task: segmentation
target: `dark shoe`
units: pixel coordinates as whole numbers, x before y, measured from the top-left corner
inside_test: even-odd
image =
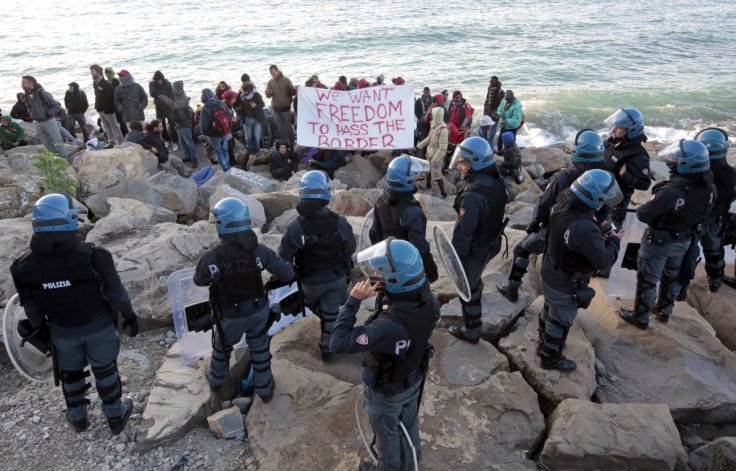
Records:
[[[500,281],[495,284],[499,293],[512,302],[516,303],[519,299],[519,295],[518,288],[512,286],[508,280],[506,281]]]
[[[269,403],[273,398],[275,390],[275,380],[272,380],[270,384],[270,393],[264,396],[259,396],[263,402],[264,403]]]
[[[455,337],[468,342],[472,344],[478,344],[480,339],[479,337],[475,338],[469,337],[467,334],[465,327],[452,326],[448,329],[449,333]]]
[[[656,317],[660,322],[665,323],[669,322],[670,318],[670,316],[660,312],[656,312]]]
[[[712,278],[714,279],[709,278],[708,281],[708,285],[709,291],[714,293],[718,292],[721,286],[722,282],[722,278]]]
[[[331,361],[333,357],[333,355],[331,352],[322,350],[321,353],[322,361],[326,363]]]
[[[89,424],[88,423],[88,419],[86,416],[82,419],[81,420],[73,421],[70,419],[68,415],[67,416],[67,420],[73,428],[77,433],[81,433],[87,430]]]
[[[736,289],[736,278],[734,277],[725,276],[722,278],[722,282],[728,286],[732,288]]]
[[[542,356],[541,359],[541,365],[543,369],[556,370],[565,372],[574,371],[576,368],[576,364],[573,360],[568,359],[562,355],[558,357]]]
[[[642,330],[646,330],[650,324],[640,322],[637,315],[633,311],[621,308],[620,308],[618,313],[621,318],[626,322]]]
[[[688,287],[689,289],[689,283],[688,285],[682,286],[680,291],[678,295],[676,296],[675,301],[682,302],[686,301],[687,297]]]
[[[377,471],[378,469],[377,465],[371,460],[367,459],[360,462],[358,470],[361,471]]]
[[[108,424],[114,436],[122,432],[127,422],[133,411],[133,405],[132,401],[128,398],[123,398],[122,401],[123,408],[123,412],[121,416],[116,418],[108,418]]]
[[[445,199],[449,196],[445,193],[442,193],[440,196],[441,199]]]
[[[524,177],[520,172],[516,172],[514,175],[514,180],[516,184],[520,184],[524,182],[525,178]]]

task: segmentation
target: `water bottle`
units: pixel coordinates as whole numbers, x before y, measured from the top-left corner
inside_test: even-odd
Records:
[[[241,380],[240,387],[241,394],[245,396],[249,396],[253,394],[254,382],[254,371],[251,363],[248,370],[248,371],[244,378]]]

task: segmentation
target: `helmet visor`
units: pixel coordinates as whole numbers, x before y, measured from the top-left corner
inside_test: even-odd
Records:
[[[356,259],[359,270],[367,277],[372,277],[376,271],[383,275],[396,271],[396,265],[392,257],[390,249],[390,243],[394,238],[389,236],[389,238],[359,252]]]
[[[631,115],[627,111],[623,109],[619,109],[603,121],[605,125],[611,127],[615,126],[628,129],[634,126],[635,121]]]
[[[615,207],[623,201],[623,195],[621,190],[617,183],[616,179],[613,178],[610,185],[605,191],[606,198],[605,205],[609,207]]]
[[[410,160],[410,164],[407,170],[407,175],[415,175],[414,180],[422,180],[426,178],[430,171],[430,163],[426,160],[411,156],[409,156]]]
[[[450,169],[458,169],[458,164],[462,161],[466,161],[470,164],[471,158],[466,155],[465,156],[461,155],[464,152],[460,145],[457,145],[453,153],[449,166]]]
[[[672,164],[676,163],[678,158],[680,158],[683,154],[681,144],[682,140],[673,143],[667,147],[658,152],[657,156],[657,160],[668,164]]]

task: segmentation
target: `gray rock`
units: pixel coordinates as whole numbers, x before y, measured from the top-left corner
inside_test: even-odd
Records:
[[[251,406],[253,402],[253,397],[239,397],[232,400],[232,405],[238,408],[242,414],[247,413]]]
[[[165,208],[152,205],[132,199],[110,197],[106,203],[109,207],[108,215],[97,221],[92,229],[87,235],[85,240],[102,246],[108,241],[121,237],[128,237],[134,232],[149,229],[154,225],[163,222],[176,222],[177,217],[175,213]]]
[[[280,216],[290,209],[295,209],[299,201],[299,197],[296,193],[286,192],[275,192],[271,193],[264,193],[252,195],[263,205],[267,225],[270,223],[276,218]]]
[[[263,229],[269,231],[267,232],[282,234],[285,232],[287,226],[294,220],[298,217],[298,213],[296,209],[289,209],[281,215],[277,217],[266,227]]]
[[[80,182],[80,192],[85,195],[90,195],[124,182],[147,179],[157,168],[157,158],[137,144],[125,144],[127,145],[96,151],[82,151],[75,160],[74,166]]]
[[[688,459],[688,464],[692,470],[724,470],[733,469],[736,465],[736,437],[722,437],[701,446],[689,454]]]
[[[430,219],[434,221],[451,221],[454,223],[457,219],[457,213],[453,208],[451,203],[446,199],[442,199],[426,194],[416,194],[415,197],[420,204],[425,214]]]
[[[27,218],[3,219],[3,229],[0,233],[0,245],[3,249],[0,253],[0,269],[6,276],[0,277],[0,304],[6,305],[11,296],[16,292],[12,279],[9,275],[10,265],[28,249],[32,233],[31,218],[29,214]]]
[[[609,372],[620,380],[609,383],[596,394],[603,403],[643,403],[656,402],[668,405],[676,423],[694,423],[719,424],[736,422],[736,354],[729,350],[716,338],[714,330],[693,308],[683,303],[676,303],[671,320],[665,325],[652,318],[648,331],[641,331],[620,319],[617,313],[619,305],[617,301],[601,295],[605,290],[600,279],[594,277],[589,285],[598,293],[588,310],[579,310],[578,321],[594,347],[596,355],[606,365]],[[623,305],[630,308],[632,302],[628,301]]]
[[[597,404],[577,399],[567,399],[561,403],[549,418],[550,426],[547,439],[541,454],[541,461],[552,470],[580,471],[595,469],[607,469],[685,470],[686,457],[677,430],[667,407],[661,404]]]
[[[532,179],[537,179],[543,177],[545,172],[545,168],[541,164],[537,163],[531,163],[533,164],[525,165],[524,167],[530,175]]]
[[[707,278],[703,266],[699,264],[696,274],[689,287],[687,298],[687,302],[698,311],[713,328],[718,339],[727,347],[736,352],[736,330],[734,326],[736,322],[736,291],[724,285],[717,294],[709,291]]]
[[[519,370],[525,379],[548,404],[556,406],[565,399],[572,398],[589,400],[597,388],[594,367],[595,360],[593,348],[577,323],[573,324],[567,339],[564,352],[565,356],[577,363],[577,369],[572,372],[564,373],[554,370],[543,369],[536,351],[538,344],[538,315],[544,303],[544,298],[540,295],[519,319],[510,334],[499,341],[499,349],[507,355],[515,370]]]
[[[160,196],[161,206],[177,214],[189,214],[193,212],[197,203],[197,197],[198,191],[195,182],[191,179],[164,172],[159,172],[146,180],[150,186],[151,190]]]
[[[331,199],[329,205],[331,209],[339,214],[346,216],[365,216],[365,214],[373,208],[373,204],[368,200],[356,192],[349,190],[339,190],[332,193]]]
[[[245,429],[243,421],[243,417],[238,407],[233,406],[231,407],[220,411],[206,418],[210,429],[214,434],[220,438],[233,438],[243,433]]]
[[[266,222],[265,212],[262,204],[253,196],[245,194],[233,188],[226,184],[221,184],[212,195],[209,201],[209,211],[221,200],[227,197],[233,197],[242,201],[249,209],[251,220],[251,224],[254,229],[261,229]]]
[[[275,179],[264,177],[263,175],[243,170],[233,167],[225,175],[223,179],[224,183],[245,194],[268,193],[276,190],[280,183]]]
[[[509,220],[508,227],[515,229],[524,230],[527,228],[533,217],[534,207],[530,206],[525,207],[520,209],[515,212]]]
[[[373,188],[383,175],[373,163],[368,159],[356,156],[345,166],[339,169],[335,173],[335,178],[346,184],[348,188]]]

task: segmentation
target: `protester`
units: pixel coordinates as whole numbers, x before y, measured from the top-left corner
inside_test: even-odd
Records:
[[[0,144],[3,150],[8,150],[17,147],[29,145],[24,139],[25,135],[22,127],[11,119],[5,116],[0,116]]]
[[[127,70],[123,69],[118,74],[120,80],[120,84],[114,91],[115,109],[121,113],[127,126],[134,121],[145,121],[144,111],[148,103],[148,98],[142,86],[136,82],[133,77]]]
[[[33,122],[28,111],[28,107],[25,98],[25,93],[20,92],[16,96],[17,100],[11,110],[10,115],[12,118],[24,121],[25,122]]]
[[[75,124],[78,124],[83,135],[83,140],[86,142],[89,138],[89,134],[86,126],[85,113],[89,107],[87,97],[84,91],[80,90],[79,84],[75,82],[68,83],[69,88],[65,94],[64,102],[68,112],[67,121],[67,128],[73,138],[76,138],[75,128]]]
[[[27,103],[29,114],[35,123],[35,128],[38,136],[42,143],[49,151],[58,155],[66,160],[67,156],[57,122],[56,117],[61,109],[61,105],[53,97],[50,93],[46,92],[33,76],[22,76],[21,86],[25,92],[25,102]]]
[[[288,78],[286,78],[276,65],[272,65],[268,68],[272,78],[269,81],[265,93],[266,97],[271,99],[273,113],[279,132],[279,138],[288,140],[290,149],[293,149],[295,140],[292,122],[291,107],[292,99],[297,93],[296,89]]]
[[[171,82],[167,80],[162,72],[157,70],[154,74],[152,79],[149,83],[149,94],[154,100],[156,114],[156,118],[160,120],[163,126],[162,137],[167,147],[171,146],[173,151],[178,151],[178,138],[172,127],[172,108],[168,103],[160,98],[165,97],[174,100],[174,90]]]

